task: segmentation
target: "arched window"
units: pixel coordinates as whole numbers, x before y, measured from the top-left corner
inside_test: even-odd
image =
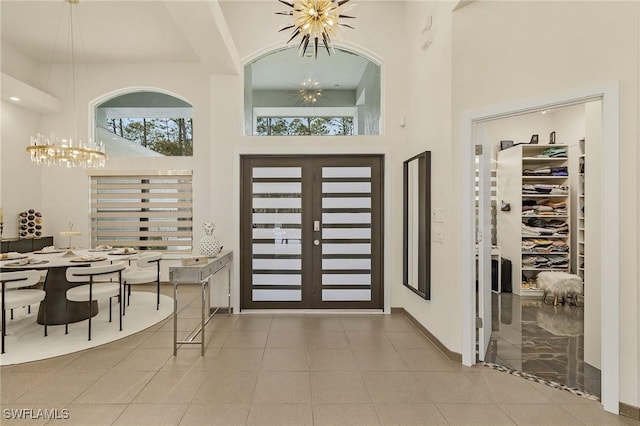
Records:
[[[123,156],[192,156],[193,150],[193,133],[192,106],[183,100],[167,94],[158,92],[141,90],[130,92],[113,97],[97,105],[95,109],[95,139],[103,142],[106,146],[107,154],[112,157]]]
[[[297,48],[289,48],[268,53],[245,66],[245,134],[265,136],[306,135],[376,135],[380,133],[380,65],[356,53],[337,47],[331,56],[319,50],[317,59],[311,55],[299,57]]]

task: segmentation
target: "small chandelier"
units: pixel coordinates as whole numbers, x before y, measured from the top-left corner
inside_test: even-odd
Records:
[[[355,18],[352,16],[342,14],[343,6],[351,0],[342,0],[338,1],[330,0],[294,0],[290,1],[282,0],[278,0],[289,7],[293,10],[282,12],[276,12],[281,15],[293,16],[294,23],[283,28],[280,31],[292,29],[292,34],[287,44],[300,35],[299,52],[300,56],[304,56],[312,38],[313,44],[312,48],[316,59],[317,57],[319,43],[323,44],[329,56],[333,50],[332,37],[336,35],[339,25],[353,29],[353,27],[345,23],[339,22],[339,18]]]
[[[322,94],[322,89],[319,87],[320,83],[310,78],[302,82],[299,90],[298,91],[300,98],[304,104],[315,104]]]
[[[76,103],[75,94],[75,67],[73,17],[73,6],[78,4],[80,0],[64,0],[69,6],[69,23],[72,85],[73,111],[73,136],[66,139],[56,137],[53,132],[49,139],[39,133],[31,138],[31,144],[25,149],[30,155],[31,161],[37,164],[63,166],[69,168],[73,167],[88,168],[104,167],[106,159],[105,148],[102,143],[95,143],[91,141],[84,143],[75,136],[76,130],[75,107]]]

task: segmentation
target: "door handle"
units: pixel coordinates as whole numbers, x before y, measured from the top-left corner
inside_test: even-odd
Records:
[[[317,239],[316,238],[313,242],[314,245],[316,246],[320,245],[320,241]]]
[[[320,231],[320,221],[318,220],[314,220],[313,225],[313,231],[315,232]]]

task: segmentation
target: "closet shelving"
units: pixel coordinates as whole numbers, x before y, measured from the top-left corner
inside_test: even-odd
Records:
[[[570,253],[570,210],[568,145],[551,145],[523,144],[501,151],[498,156],[498,193],[503,199],[498,201],[510,203],[509,211],[500,210],[498,220],[498,244],[501,248],[502,256],[512,261],[512,281],[514,293],[524,296],[537,296],[543,293],[537,288],[535,278],[540,271],[569,271],[571,262]]]
[[[584,281],[585,273],[585,220],[585,162],[586,158],[585,153],[585,140],[584,138],[579,140],[578,149],[579,147],[578,167],[578,198],[577,221],[577,240],[578,244],[577,263],[577,273]]]

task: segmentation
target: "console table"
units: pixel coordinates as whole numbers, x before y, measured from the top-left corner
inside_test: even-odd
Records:
[[[217,308],[211,313],[209,282],[211,277],[228,267],[230,268],[232,264],[232,252],[229,250],[223,250],[215,258],[210,258],[205,262],[200,264],[169,266],[169,272],[170,280],[174,287],[174,310],[173,314],[174,324],[174,336],[173,355],[176,356],[178,347],[184,344],[201,344],[201,355],[204,355],[205,343],[205,326],[221,308]],[[200,284],[201,288],[201,324],[189,336],[186,340],[180,341],[177,340],[178,302],[178,286],[184,284]],[[227,311],[229,316],[231,311],[231,274],[229,274],[227,286],[228,298],[228,302]],[[194,340],[199,333],[201,337],[199,341]]]

